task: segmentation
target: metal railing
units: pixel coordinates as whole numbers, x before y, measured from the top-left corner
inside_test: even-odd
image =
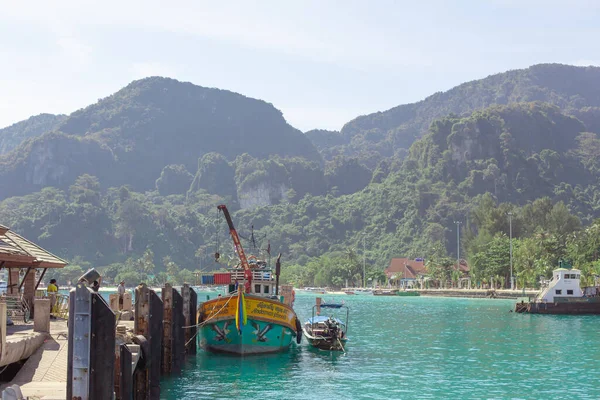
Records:
[[[264,271],[256,270],[252,272],[252,280],[258,282],[271,282],[274,278],[274,274],[270,271]],[[231,282],[233,283],[237,280],[239,283],[244,281],[244,270],[235,271],[231,272]]]
[[[17,294],[13,295],[9,294],[4,294],[6,295],[0,296],[0,302],[1,302],[6,304],[7,316],[14,324],[26,324],[30,322],[30,309],[28,304],[24,299],[22,294]]]

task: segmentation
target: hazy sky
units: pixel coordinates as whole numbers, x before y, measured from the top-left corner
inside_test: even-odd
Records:
[[[199,85],[226,89],[269,102],[282,111],[287,121],[303,131],[315,128],[338,129],[354,117],[417,101],[437,91],[443,91],[463,82],[542,62],[556,62],[580,65],[600,65],[600,1],[571,0],[567,1],[540,0],[406,1],[328,1],[260,1],[152,1],[22,1],[0,0],[0,128],[39,113],[70,113],[114,92],[133,80],[154,75],[167,76]]]

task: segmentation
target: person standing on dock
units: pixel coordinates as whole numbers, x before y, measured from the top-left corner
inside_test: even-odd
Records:
[[[125,281],[121,281],[118,287],[119,305],[119,310],[121,311],[123,308],[124,296],[126,291],[125,286]]]
[[[49,284],[47,288],[47,292],[48,296],[50,299],[51,309],[50,314],[51,312],[50,319],[55,319],[57,318],[53,315],[52,315],[55,311],[56,302],[58,290],[57,282],[56,279],[51,279]]]

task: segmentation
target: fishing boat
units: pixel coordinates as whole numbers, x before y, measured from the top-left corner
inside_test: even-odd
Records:
[[[397,293],[398,296],[420,296],[420,294],[418,291],[412,290],[399,290]]]
[[[373,295],[378,296],[395,296],[398,294],[399,290],[397,289],[379,289],[373,291]]]
[[[246,257],[228,211],[224,205],[219,205],[219,209],[225,216],[240,262],[238,266],[229,270],[228,274],[219,273],[219,283],[224,283],[229,275],[225,295],[202,303],[198,315],[198,323],[201,334],[201,347],[210,352],[243,355],[274,353],[287,350],[294,337],[299,344],[302,337],[302,327],[293,308],[295,294],[292,286],[286,285],[279,286],[280,260],[281,255],[277,258],[275,271],[271,270],[266,262],[254,256]]]
[[[320,304],[317,300],[317,304],[313,308],[312,317],[307,320],[302,328],[305,335],[311,346],[322,350],[333,351],[345,351],[347,340],[348,342],[347,334],[349,310],[347,306],[335,307],[336,308],[345,308],[345,320],[332,316],[327,316],[319,315],[322,309],[333,308],[326,304]]]
[[[600,286],[580,288],[580,281],[581,271],[577,269],[561,268],[553,270],[553,278],[548,284],[533,300],[529,299],[519,299],[515,306],[515,312],[520,313],[545,314],[600,314]]]

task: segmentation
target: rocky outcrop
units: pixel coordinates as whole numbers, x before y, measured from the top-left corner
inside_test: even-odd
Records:
[[[238,192],[238,199],[241,209],[248,209],[276,204],[286,199],[286,195],[289,188],[288,186],[283,184],[271,185],[267,183],[261,183],[242,192]]]
[[[86,139],[55,133],[50,133],[34,140],[21,147],[19,152],[12,152],[0,158],[0,199],[34,192],[48,186],[65,188],[74,182],[77,177],[85,173],[97,176],[101,181],[107,178],[114,169],[116,162],[111,150],[92,139]]]
[[[29,119],[19,122],[0,130],[0,155],[7,153],[18,147],[21,143],[30,138],[34,138],[40,136],[45,133],[53,130],[68,117],[64,115],[41,114],[39,115],[30,117]]]

